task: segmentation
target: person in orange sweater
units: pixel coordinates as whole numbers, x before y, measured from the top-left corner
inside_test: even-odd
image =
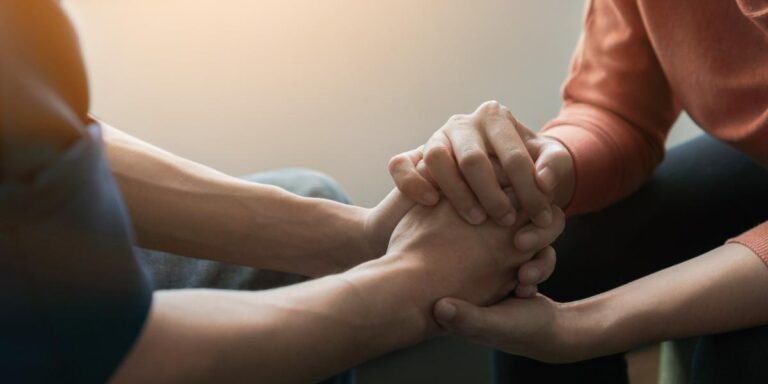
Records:
[[[471,337],[506,352],[547,362],[583,362],[557,366],[500,354],[498,378],[516,382],[627,382],[626,364],[620,352],[651,342],[702,335],[697,344],[691,378],[693,382],[768,382],[768,371],[759,364],[768,361],[768,173],[768,4],[765,0],[675,1],[589,0],[583,29],[563,91],[564,103],[559,115],[537,133],[525,127],[500,103],[487,102],[471,114],[454,116],[421,148],[393,157],[389,169],[400,191],[426,206],[437,202],[441,192],[468,222],[478,224],[489,218],[501,223],[514,222],[519,209],[527,211],[536,224],[518,234],[518,246],[537,242],[536,226],[545,228],[551,221],[550,201],[566,209],[569,219],[566,231],[554,244],[560,255],[558,270],[537,295],[533,287],[518,287],[518,293],[533,299],[512,299],[486,308],[448,297],[435,304],[435,314],[445,328]],[[683,109],[708,133],[668,151],[665,160],[665,137]],[[500,172],[511,181],[512,191],[503,191],[493,174]]]

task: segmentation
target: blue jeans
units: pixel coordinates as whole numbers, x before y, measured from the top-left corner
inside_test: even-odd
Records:
[[[287,273],[257,269],[249,267],[229,264],[215,261],[198,259],[158,251],[136,248],[136,255],[144,264],[148,274],[154,281],[156,289],[209,288],[239,290],[263,290],[297,283],[308,279],[303,276]],[[349,204],[350,200],[338,183],[327,175],[314,171],[298,168],[290,168],[280,170],[256,174],[245,177],[244,179],[256,183],[277,186],[300,196],[323,198]],[[354,372],[350,371],[322,383],[352,383]]]

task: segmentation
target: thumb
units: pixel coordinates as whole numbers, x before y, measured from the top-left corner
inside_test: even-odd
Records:
[[[572,161],[571,156],[567,149],[559,143],[549,143],[543,146],[535,162],[537,184],[542,191],[547,194],[552,193],[557,185],[568,176],[568,172],[572,172]]]
[[[435,304],[434,311],[435,318],[440,325],[446,329],[464,336],[482,338],[492,333],[496,333],[502,324],[497,314],[490,308],[480,307],[458,299],[452,298],[445,298],[440,300]]]

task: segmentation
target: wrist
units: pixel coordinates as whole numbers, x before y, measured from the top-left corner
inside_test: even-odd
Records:
[[[627,315],[610,291],[603,294],[574,302],[562,304],[565,310],[569,332],[572,336],[570,341],[574,351],[580,355],[580,359],[587,359],[625,351],[633,347],[635,335],[632,330],[627,327],[628,323],[622,319]]]
[[[350,257],[345,257],[342,263],[346,266],[345,270],[353,267],[361,263],[379,257],[385,252],[383,251],[377,254],[371,249],[370,241],[366,226],[370,213],[370,209],[357,206],[338,203],[330,201],[323,201],[328,216],[333,217],[332,221],[335,228],[334,233],[335,237],[332,242],[339,244],[339,251],[346,255],[355,255]]]
[[[324,260],[325,268],[314,275],[319,276],[343,272],[360,264],[381,256],[381,254],[374,254],[366,231],[366,222],[370,210],[363,208],[325,200],[319,201],[314,199],[305,202],[321,212],[318,216],[325,219],[318,221],[317,225],[324,228],[325,240],[322,245],[318,244],[316,257]]]
[[[433,284],[430,268],[413,253],[389,253],[377,259],[366,262],[338,276],[358,287],[367,284],[380,284],[381,286],[375,289],[376,297],[367,297],[363,299],[368,303],[375,303],[376,308],[388,308],[387,313],[398,321],[403,332],[411,342],[418,342],[437,335],[440,329],[432,314],[432,307],[436,301],[446,295],[447,289],[441,289],[439,283]]]
[[[254,255],[261,255],[258,265],[250,264],[254,267],[295,273],[311,277],[319,277],[343,272],[371,258],[369,250],[364,241],[363,226],[366,209],[329,200],[297,196],[277,187],[236,180],[231,183],[246,190],[228,196],[245,196],[235,207],[247,206],[246,210],[238,209],[226,217],[243,214],[247,216],[241,220],[232,220],[233,224],[244,221],[245,225],[234,225],[231,231],[233,238],[230,242],[237,259],[245,260],[240,264],[246,264],[254,259]],[[228,198],[226,202],[231,202],[234,198]]]

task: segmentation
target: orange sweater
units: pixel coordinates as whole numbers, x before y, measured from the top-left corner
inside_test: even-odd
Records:
[[[574,56],[569,77],[563,88],[565,102],[559,116],[543,127],[546,134],[562,141],[573,154],[577,182],[574,197],[568,209],[570,213],[581,213],[600,209],[628,195],[645,182],[664,155],[664,144],[668,131],[683,109],[708,133],[746,153],[756,161],[768,166],[768,0],[592,0],[588,2],[583,33]],[[748,246],[768,264],[768,221],[731,240]]]

